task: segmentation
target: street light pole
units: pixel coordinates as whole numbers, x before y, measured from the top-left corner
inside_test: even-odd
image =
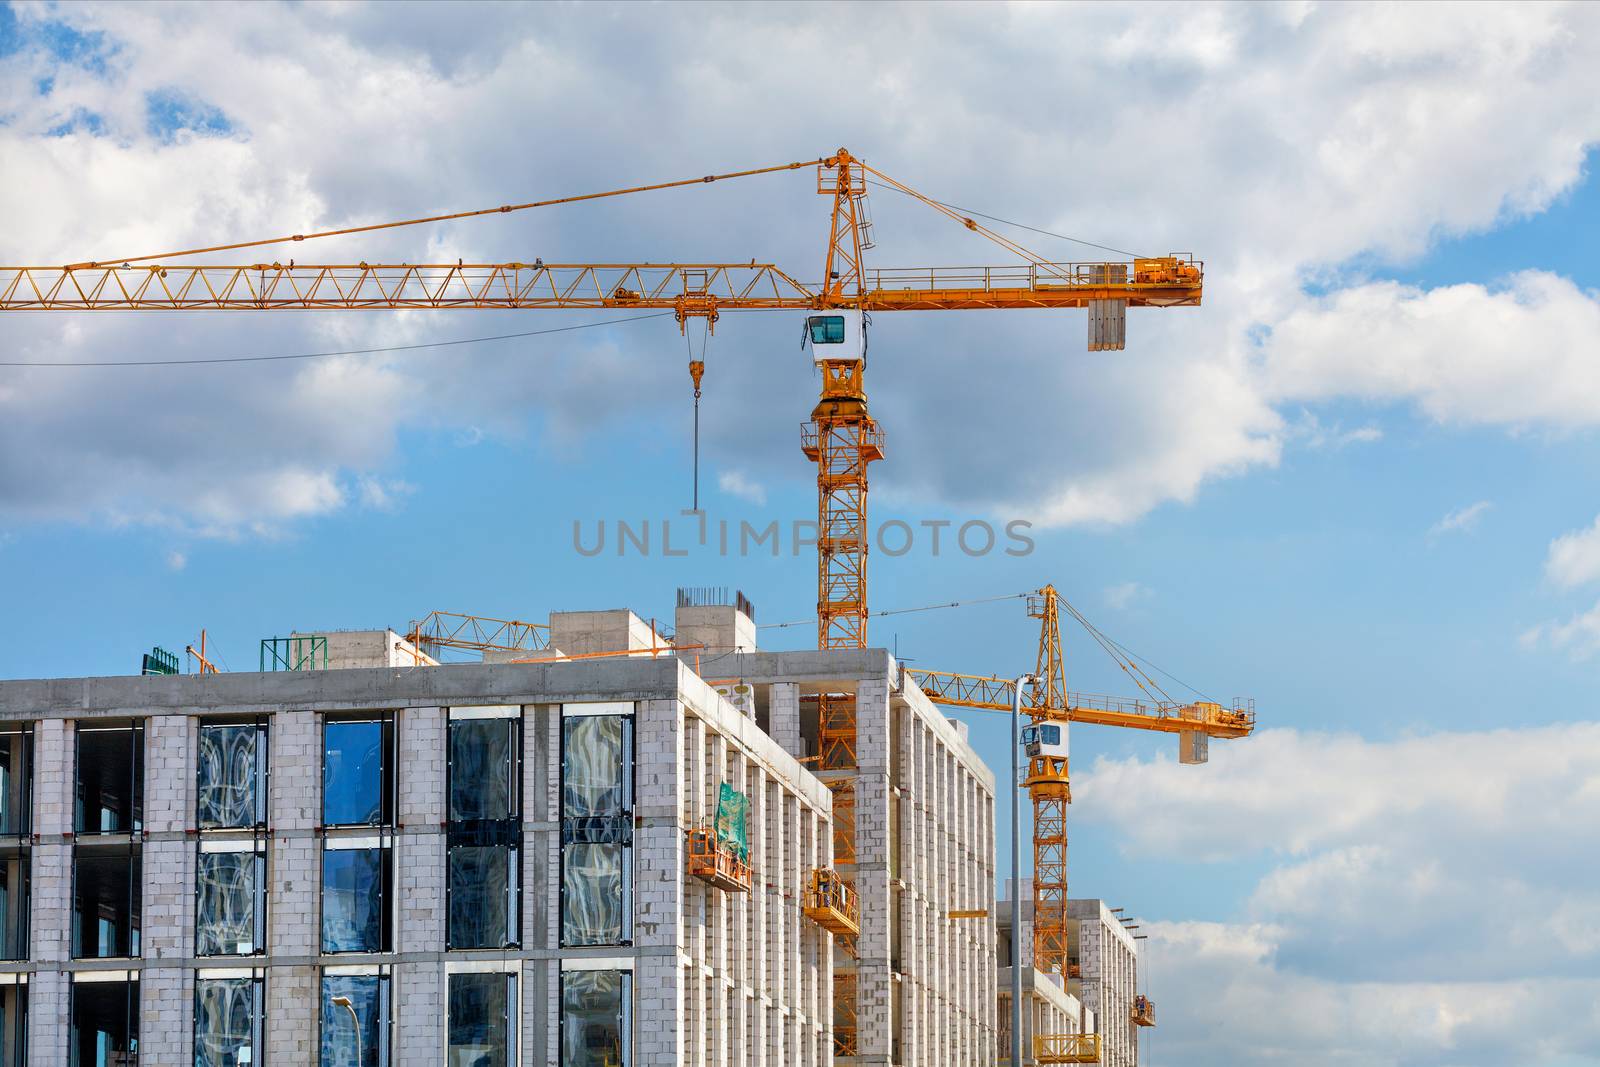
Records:
[[[352,1019],[356,1043],[356,1067],[364,1067],[363,1047],[360,1022],[359,1018],[349,997],[344,995],[339,995],[331,998],[331,1004],[345,1008],[349,1012]]]
[[[1022,1067],[1021,949],[1023,920],[1020,881],[1021,832],[1018,795],[1021,776],[1021,712],[1023,687],[1036,684],[1035,676],[1025,675],[1015,679],[1013,690],[1012,729],[1012,774],[1010,783],[1011,813],[1011,881],[1012,885],[1011,918],[1011,1067]]]

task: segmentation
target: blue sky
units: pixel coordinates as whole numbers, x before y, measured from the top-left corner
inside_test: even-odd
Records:
[[[714,54],[685,59],[678,25],[658,11],[651,35],[618,28],[618,10],[482,9],[494,32],[466,40],[445,29],[442,9],[236,8],[236,22],[91,6],[0,8],[0,158],[33,200],[0,238],[6,262],[46,262],[461,208],[818,154],[842,140],[914,186],[1004,218],[1118,244],[1194,248],[1209,264],[1205,307],[1130,314],[1127,352],[1085,354],[1081,313],[878,315],[868,389],[891,444],[875,475],[875,519],[1032,520],[1032,555],[872,557],[875,610],[1024,591],[1053,581],[1098,627],[1215,697],[1256,699],[1262,735],[1214,748],[1210,767],[1178,769],[1169,739],[1085,727],[1074,732],[1073,893],[1102,896],[1149,920],[1151,990],[1172,1007],[1155,1048],[1185,1064],[1267,1062],[1252,999],[1277,988],[1311,1019],[1351,1012],[1373,1019],[1363,1035],[1304,1027],[1294,1063],[1501,1063],[1516,1034],[1485,1011],[1477,957],[1430,963],[1434,941],[1482,942],[1501,961],[1535,941],[1558,943],[1499,979],[1551,1008],[1533,1064],[1600,1064],[1600,1032],[1558,1019],[1600,1002],[1592,879],[1563,856],[1592,837],[1594,630],[1585,629],[1600,545],[1582,536],[1600,510],[1600,375],[1593,373],[1600,213],[1582,8],[1463,8],[1455,20],[1377,8],[1197,7],[1163,21],[1130,8],[1012,9],[993,21],[958,7],[911,31],[863,15],[863,52],[839,57],[878,108],[810,83],[804,58],[820,31],[799,7],[713,20]],[[668,618],[676,585],[736,585],[769,623],[813,614],[814,557],[584,558],[572,549],[572,522],[675,519],[688,503],[690,403],[683,342],[666,319],[464,348],[288,365],[131,370],[0,369],[0,562],[7,616],[0,678],[128,673],[152,644],[179,651],[202,628],[229,669],[254,669],[259,639],[294,629],[399,626],[433,608],[537,620],[550,610],[622,606]],[[328,257],[767,258],[811,275],[827,215],[803,178],[329,246]],[[712,518],[788,521],[813,514],[816,488],[797,441],[816,389],[787,316],[727,316],[709,347],[701,491]],[[594,316],[447,315],[5,321],[7,360],[161,358],[367,348],[568,325]],[[872,637],[918,666],[1003,675],[1031,668],[1037,630],[1016,601],[873,620]],[[938,75],[965,34],[975,83],[1000,70],[1064,99],[1101,76],[1132,86],[1108,113],[1067,123],[997,90],[954,93]],[[1001,259],[876,194],[883,266]],[[1471,882],[1577,918],[1566,935],[1496,933],[1440,885]],[[1128,694],[1117,669],[1075,628],[1066,632],[1069,687]],[[1351,902],[1396,899],[1391,960],[1350,961],[1343,946],[1377,934]],[[1548,828],[1565,850],[1514,829],[1520,798],[1535,795],[1573,821]],[[968,716],[990,766],[1008,764],[1003,719]],[[1102,39],[1121,43],[1060,67],[1038,45]],[[772,130],[766,107],[813,93],[789,129]],[[719,130],[685,121],[673,97],[726,113]],[[767,648],[805,648],[809,629],[763,630]],[[1083,247],[1027,234],[1041,252],[1083,258]],[[1567,770],[1515,774],[1554,749]]]

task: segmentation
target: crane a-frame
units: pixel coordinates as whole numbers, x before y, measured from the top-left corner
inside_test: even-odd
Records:
[[[841,149],[823,158],[587,194],[383,223],[134,256],[112,256],[58,266],[0,266],[0,312],[232,311],[582,309],[671,311],[683,329],[695,318],[713,328],[721,312],[767,310],[864,314],[888,311],[1089,309],[1089,350],[1122,349],[1126,308],[1196,306],[1202,299],[1202,265],[1191,256],[1176,254],[1117,262],[1058,262],[1039,255],[951,206],[924,195]],[[820,283],[803,283],[773,263],[414,263],[300,263],[295,260],[226,265],[192,262],[198,256],[548,207],[815,167],[818,193],[832,201]],[[884,435],[866,407],[863,347],[814,355],[822,380],[821,396],[803,433],[802,448],[818,469],[818,643],[821,648],[865,647],[867,642],[868,466],[884,455]],[[1006,250],[1016,261],[1004,266],[868,268],[863,255],[874,246],[866,196],[869,180],[909,197]],[[835,863],[854,862],[855,705],[850,693],[820,696],[821,771],[835,796]],[[839,1054],[853,1054],[854,1032],[835,1035]],[[836,991],[849,1003],[855,996],[846,980]],[[690,364],[697,392],[704,365]]]

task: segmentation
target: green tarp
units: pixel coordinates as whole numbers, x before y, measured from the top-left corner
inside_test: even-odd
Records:
[[[747,829],[749,798],[724,782],[720,787],[715,827],[717,838],[720,843],[736,850],[741,862],[747,862],[749,857]]]

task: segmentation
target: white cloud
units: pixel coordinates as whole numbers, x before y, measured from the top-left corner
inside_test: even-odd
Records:
[[[416,491],[416,486],[402,480],[394,479],[386,480],[364,475],[356,480],[356,489],[362,506],[373,510],[392,511],[399,507],[400,500]]]
[[[767,498],[765,487],[758,482],[751,480],[744,472],[737,470],[726,470],[719,473],[718,480],[719,489],[723,492],[757,505],[765,505]]]
[[[1128,581],[1107,587],[1103,593],[1104,602],[1114,610],[1125,610],[1149,598],[1153,595],[1149,589],[1136,581]]]
[[[1098,760],[1075,784],[1074,819],[1112,828],[1130,855],[1146,860],[1263,865],[1266,871],[1230,922],[1145,922],[1152,988],[1161,1012],[1164,1055],[1189,1067],[1284,1063],[1460,1066],[1600,1057],[1600,1029],[1590,1008],[1600,994],[1600,895],[1589,860],[1600,848],[1600,722],[1567,725],[1408,737],[1390,741],[1272,729],[1245,741],[1213,744],[1207,768],[1183,767],[1166,760]]]
[[[1269,396],[1300,401],[1350,397],[1415,404],[1426,416],[1443,423],[1569,429],[1600,424],[1600,364],[1591,357],[1593,337],[1600,336],[1600,301],[1564,278],[1542,271],[1525,271],[1494,287],[1466,283],[1427,290],[1392,282],[1376,282],[1344,289],[1319,299],[1310,299],[1278,321],[1262,344],[1263,374]]]
[[[1587,661],[1600,652],[1600,601],[1593,609],[1573,615],[1565,621],[1550,620],[1531,627],[1521,635],[1520,641],[1525,648],[1533,649],[1547,647],[1566,652],[1574,661]]]
[[[1474,529],[1485,512],[1492,508],[1492,501],[1481,500],[1474,503],[1449,512],[1445,515],[1430,528],[1430,538],[1453,532],[1469,532]]]
[[[1556,586],[1568,589],[1590,584],[1600,579],[1600,516],[1590,527],[1569,532],[1554,539],[1549,547],[1544,569],[1546,578]]]
[[[910,27],[892,9],[862,8],[844,46],[808,8],[705,8],[698,20],[644,8],[622,36],[603,9],[547,20],[523,8],[339,5],[226,9],[86,4],[18,8],[25,46],[0,62],[0,160],[19,211],[0,235],[0,260],[46,262],[150,251],[471,207],[819,153],[842,142],[931,194],[1059,231],[1144,250],[1196,248],[1210,260],[1205,308],[1131,314],[1128,353],[1084,354],[1082,315],[880,315],[868,385],[894,450],[873,476],[884,488],[1049,523],[1126,523],[1169,501],[1192,501],[1209,481],[1274,464],[1295,433],[1278,409],[1352,397],[1412,405],[1442,422],[1563,428],[1600,422],[1582,342],[1594,335],[1593,299],[1551,275],[1521,275],[1503,289],[1348,286],[1338,264],[1411,258],[1435,240],[1541,210],[1576,181],[1600,130],[1589,72],[1600,64],[1600,11],[1588,6],[949,6]],[[286,367],[179,372],[24,372],[0,391],[0,515],[28,520],[142,515],[205,524],[190,503],[283,470],[325,470],[337,486],[392,465],[397,431],[418,426],[507,436],[538,426],[543,444],[576,453],[590,434],[675,427],[687,389],[670,324],[644,324],[612,333]],[[769,259],[814,281],[826,208],[798,176],[751,180],[641,199],[243,253],[321,259]],[[26,320],[7,337],[19,358],[147,357],[359,347],[528,329],[526,313],[457,315],[235,316]],[[803,420],[816,390],[804,360],[718,358],[724,353],[792,351],[791,321],[726,315],[709,351],[707,458],[733,455],[757,485],[800,469],[780,413]],[[886,192],[874,191],[881,266],[1005,260],[1003,254]],[[176,90],[226,116],[227,131],[151,132],[145,94]],[[49,18],[106,36],[103,66],[52,60],[33,34]],[[1010,411],[1018,399],[1071,417],[1034,419],[1022,445],[988,418],[947,418],[948,411]],[[272,497],[229,505],[241,528],[287,522]],[[1063,122],[1050,100],[1099,98],[1106,83],[1124,86],[1111,103]],[[781,127],[760,121],[773,101],[806,97],[816,105]],[[610,136],[620,106],[651,139]],[[509,142],[502,131],[541,113],[538,136]],[[89,112],[104,132],[49,133]],[[1093,196],[1069,195],[1039,175],[1068,174]],[[1081,247],[1029,237],[1063,259],[1093,254]],[[838,76],[818,86],[813,58],[822,48]],[[725,119],[713,129],[693,118],[714,102]],[[710,43],[724,62],[686,60]],[[1033,88],[1020,105],[1009,87],[1021,77]],[[747,133],[731,157],[726,129]],[[1375,427],[1329,437],[1368,440]],[[1304,297],[1308,279],[1332,294]]]
[[[1285,431],[1285,439],[1315,450],[1338,450],[1357,444],[1375,443],[1383,439],[1383,431],[1376,426],[1369,424],[1347,430],[1338,422],[1325,426],[1315,414],[1305,410],[1298,419]]]

